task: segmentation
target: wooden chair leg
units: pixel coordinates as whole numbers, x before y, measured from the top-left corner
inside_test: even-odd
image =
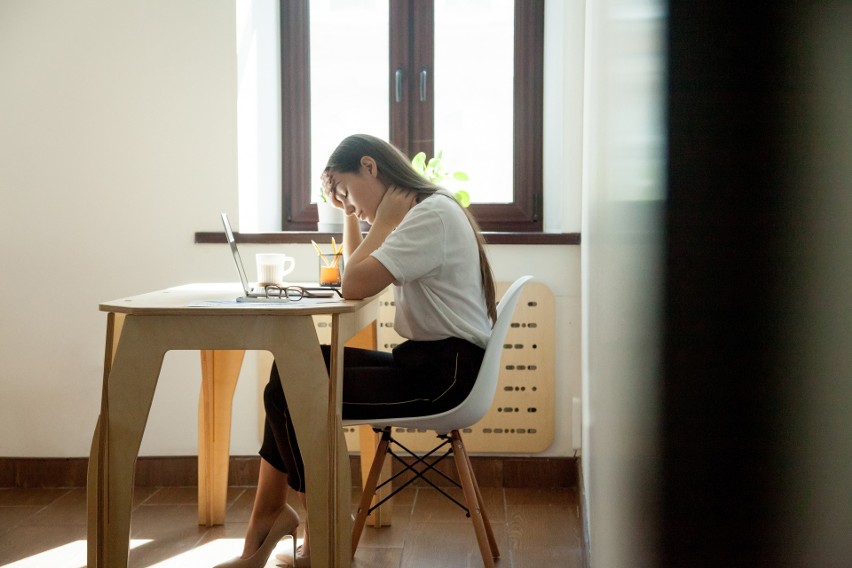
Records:
[[[500,555],[492,553],[492,547],[496,550],[496,544],[491,533],[490,525],[487,521],[482,504],[482,500],[475,482],[469,460],[467,455],[459,432],[455,430],[450,435],[453,441],[453,454],[467,505],[474,527],[477,540],[485,568],[494,568],[494,558]]]
[[[351,550],[353,559],[354,558],[366,521],[371,503],[373,498],[388,450],[390,439],[390,428],[386,427],[383,432],[381,440],[376,450],[375,456],[367,479],[364,484],[360,501],[353,525]]]
[[[472,467],[469,456],[465,452],[465,457],[470,473],[476,495],[477,501],[479,504],[483,520],[486,533],[492,556],[495,559],[500,557],[499,549],[487,514],[486,509],[479,485]]]

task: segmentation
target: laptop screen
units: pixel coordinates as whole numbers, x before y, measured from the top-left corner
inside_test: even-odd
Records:
[[[227,241],[231,250],[237,270],[239,274],[244,291],[247,295],[249,292],[249,283],[244,268],[229,221],[226,213],[222,213],[221,215]]]

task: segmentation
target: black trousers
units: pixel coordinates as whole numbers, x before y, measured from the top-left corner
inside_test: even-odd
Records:
[[[461,403],[470,392],[476,379],[484,354],[483,349],[467,341],[455,337],[436,341],[406,341],[395,348],[392,353],[350,348],[344,348],[343,391],[342,415],[344,419],[368,419],[421,416],[450,410]],[[265,424],[260,456],[277,469],[288,474],[288,484],[296,491],[305,492],[304,467],[276,365],[273,364],[269,382],[264,390]],[[329,346],[322,346],[327,369],[330,356]]]

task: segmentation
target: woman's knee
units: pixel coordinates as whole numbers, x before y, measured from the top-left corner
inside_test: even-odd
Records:
[[[280,381],[277,377],[271,377],[264,389],[263,395],[264,407],[267,413],[281,413],[286,407],[286,403]]]

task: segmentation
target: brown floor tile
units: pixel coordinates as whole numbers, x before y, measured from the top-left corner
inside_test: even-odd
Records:
[[[509,488],[505,490],[507,505],[512,506],[550,505],[556,507],[565,507],[574,508],[578,503],[577,491],[576,488],[561,488],[545,489],[523,488]]]
[[[515,550],[511,552],[512,556],[512,568],[552,568],[579,567],[583,566],[582,551],[577,548],[562,546],[550,546],[548,547],[521,551]]]
[[[226,523],[247,523],[249,519],[255,498],[256,492],[254,488],[240,488],[241,490],[237,496],[232,500],[229,499],[229,503],[226,510]]]
[[[141,505],[132,514],[131,539],[151,540],[130,551],[130,566],[147,566],[168,559],[194,547],[203,539],[208,529],[197,524],[197,506],[193,505]]]
[[[228,490],[227,525],[209,528],[197,525],[197,489],[193,487],[178,488],[137,488],[133,495],[132,534],[135,546],[130,553],[130,567],[151,566],[168,559],[172,565],[209,567],[240,554],[255,493],[254,487],[233,487]],[[472,524],[463,511],[432,488],[408,488],[388,503],[392,516],[392,526],[380,528],[365,527],[353,568],[480,567],[482,563]],[[576,489],[545,490],[481,488],[501,554],[497,568],[578,568],[582,566],[581,545],[582,525],[579,518]],[[28,489],[0,490],[0,566],[28,557],[37,559],[46,566],[81,567],[85,565],[86,513],[86,488],[68,489]],[[276,549],[281,552],[292,551],[292,540],[284,539]],[[291,504],[304,516],[298,496],[291,494]],[[461,501],[461,491],[453,488],[452,493]],[[352,497],[353,509],[358,498],[356,490]],[[273,568],[276,562],[272,558],[266,567]]]
[[[46,506],[69,492],[71,489],[63,488],[26,488],[24,489],[0,489],[0,506]]]
[[[57,499],[24,522],[28,525],[54,526],[59,525],[78,525],[85,526],[87,522],[86,508],[87,504],[86,488],[73,488],[69,492]]]
[[[60,547],[71,548],[76,552],[75,558],[80,561],[79,566],[85,566],[85,549],[86,527],[77,525],[65,526],[61,525],[48,527],[23,525],[14,528],[0,536],[0,566],[4,566],[22,559],[39,555],[45,556],[51,552],[55,553]],[[42,565],[51,566],[46,558]],[[70,554],[66,553],[61,555],[67,559]]]
[[[551,546],[555,544],[578,549],[582,546],[582,529],[580,521],[572,511],[541,506],[536,508],[517,508],[513,511],[510,510],[507,525],[508,536],[512,549],[527,551]]]
[[[403,549],[401,548],[369,548],[359,549],[352,564],[352,568],[397,568],[401,566]]]
[[[198,501],[198,491],[196,487],[164,487],[162,488],[157,488],[144,503],[145,506],[158,505],[197,505]]]
[[[415,520],[427,522],[454,522],[469,523],[470,519],[466,515],[465,511],[442,494],[438,490],[430,488],[419,489],[412,516]],[[505,518],[504,489],[482,487],[481,491],[485,505],[485,510],[492,524],[502,522]],[[460,503],[465,504],[464,496],[460,489],[452,488],[444,488],[446,492]]]
[[[133,492],[132,501],[132,508],[134,509],[143,504],[153,495],[158,491],[158,488],[152,487],[136,487]]]
[[[392,508],[391,525],[378,528],[371,526],[365,526],[359,545],[359,549],[364,548],[402,548],[409,532],[411,523],[410,508],[404,505]]]
[[[9,507],[5,506],[0,506],[0,539],[2,539],[4,534],[10,531],[25,522],[40,511],[43,507],[31,506],[28,507],[22,506]]]
[[[449,526],[445,523],[413,522],[403,550],[403,560],[401,566],[405,568],[421,568],[425,566],[432,568],[479,568],[484,566],[472,524],[463,528],[456,525]],[[506,550],[505,538],[501,526],[493,526],[500,551]]]

